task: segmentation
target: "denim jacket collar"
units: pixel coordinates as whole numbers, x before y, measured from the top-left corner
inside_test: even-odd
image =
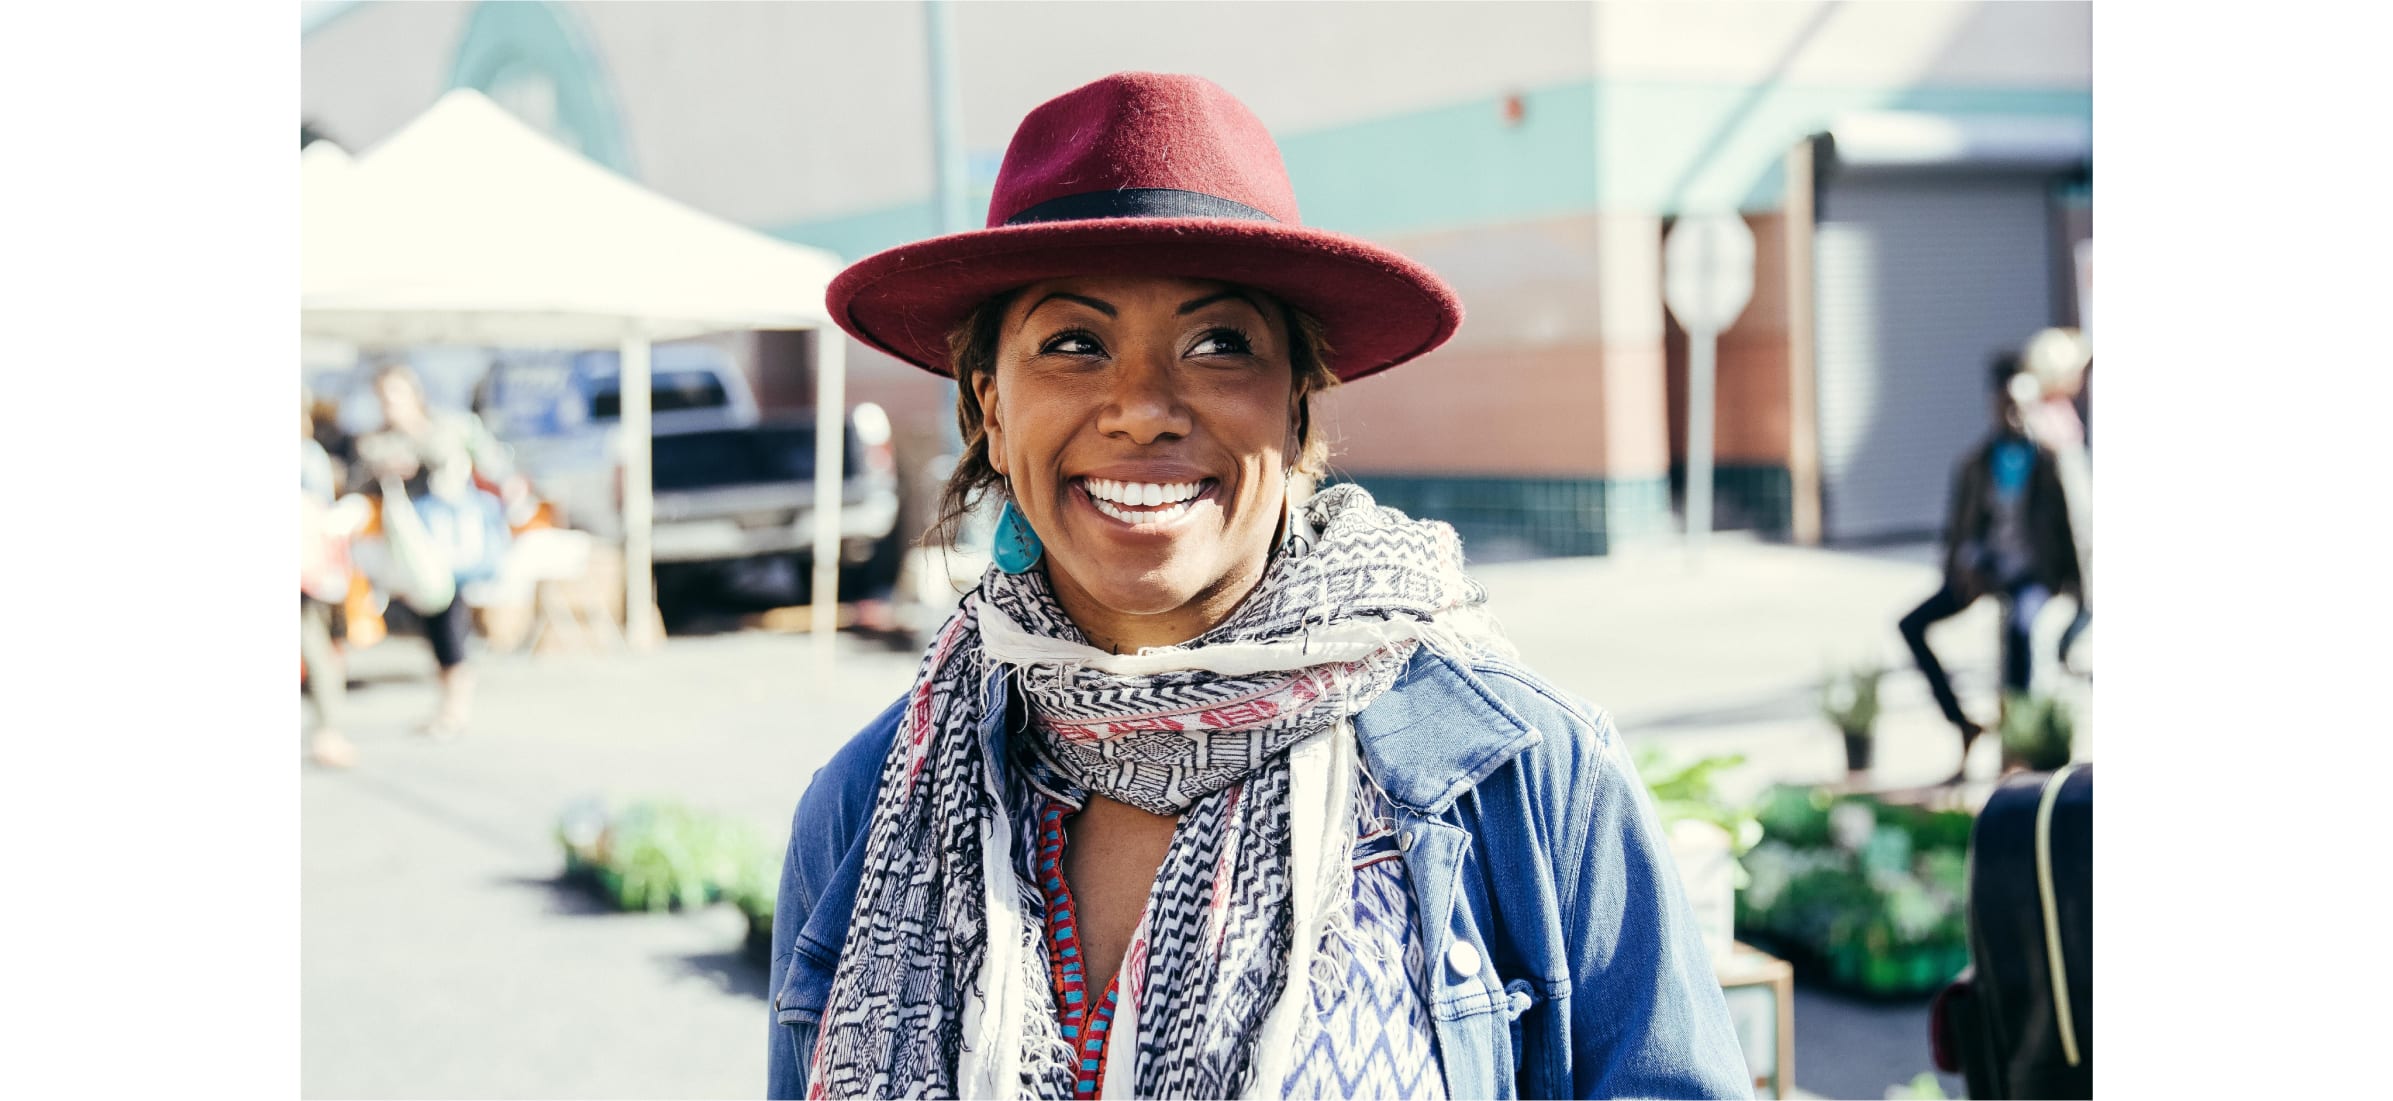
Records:
[[[1419,814],[1438,815],[1446,811],[1460,795],[1542,739],[1541,733],[1495,698],[1478,678],[1449,658],[1424,647],[1417,652],[1395,686],[1358,714],[1354,720],[1360,754],[1371,776],[1394,801]]]

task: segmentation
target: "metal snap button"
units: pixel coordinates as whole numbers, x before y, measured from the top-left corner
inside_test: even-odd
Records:
[[[1475,946],[1466,941],[1457,940],[1450,948],[1447,954],[1447,964],[1457,978],[1469,978],[1477,975],[1481,967],[1481,956]]]

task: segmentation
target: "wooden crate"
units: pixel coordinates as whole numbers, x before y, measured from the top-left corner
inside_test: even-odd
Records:
[[[1788,963],[1738,941],[1727,958],[1714,960],[1715,972],[1720,981],[1755,1088],[1756,1098],[1790,1098],[1794,1082],[1793,997],[1793,969]]]

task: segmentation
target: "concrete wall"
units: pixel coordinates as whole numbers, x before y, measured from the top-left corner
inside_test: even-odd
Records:
[[[430,0],[413,4],[359,3],[302,39],[300,113],[354,154],[372,146],[423,111],[447,88],[452,59],[471,4]]]

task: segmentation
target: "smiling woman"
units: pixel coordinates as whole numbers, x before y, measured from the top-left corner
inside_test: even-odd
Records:
[[[1434,273],[1375,245],[1302,226],[1276,147],[1253,115],[1216,85],[1191,77],[1125,73],[1040,105],[1021,124],[999,175],[986,229],[909,245],[859,261],[831,285],[830,312],[855,337],[957,381],[965,455],[944,494],[943,528],[990,494],[1002,502],[997,563],[936,636],[909,691],[819,773],[797,810],[776,917],[772,1097],[1748,1096],[1750,1081],[1651,807],[1604,715],[1519,669],[1449,526],[1412,520],[1349,484],[1313,492],[1326,455],[1309,408],[1318,392],[1429,353],[1460,324],[1460,305]]]
[[[945,496],[943,512],[950,525],[988,491],[1000,488],[1041,541],[1064,608],[1096,644],[1117,653],[1187,640],[1221,619],[1251,587],[1302,486],[1291,479],[1320,477],[1328,446],[1311,431],[1310,398],[1334,384],[1319,323],[1266,294],[1216,282],[1161,276],[1122,275],[1053,279],[985,303],[959,330],[965,337],[954,353],[965,454]]]

